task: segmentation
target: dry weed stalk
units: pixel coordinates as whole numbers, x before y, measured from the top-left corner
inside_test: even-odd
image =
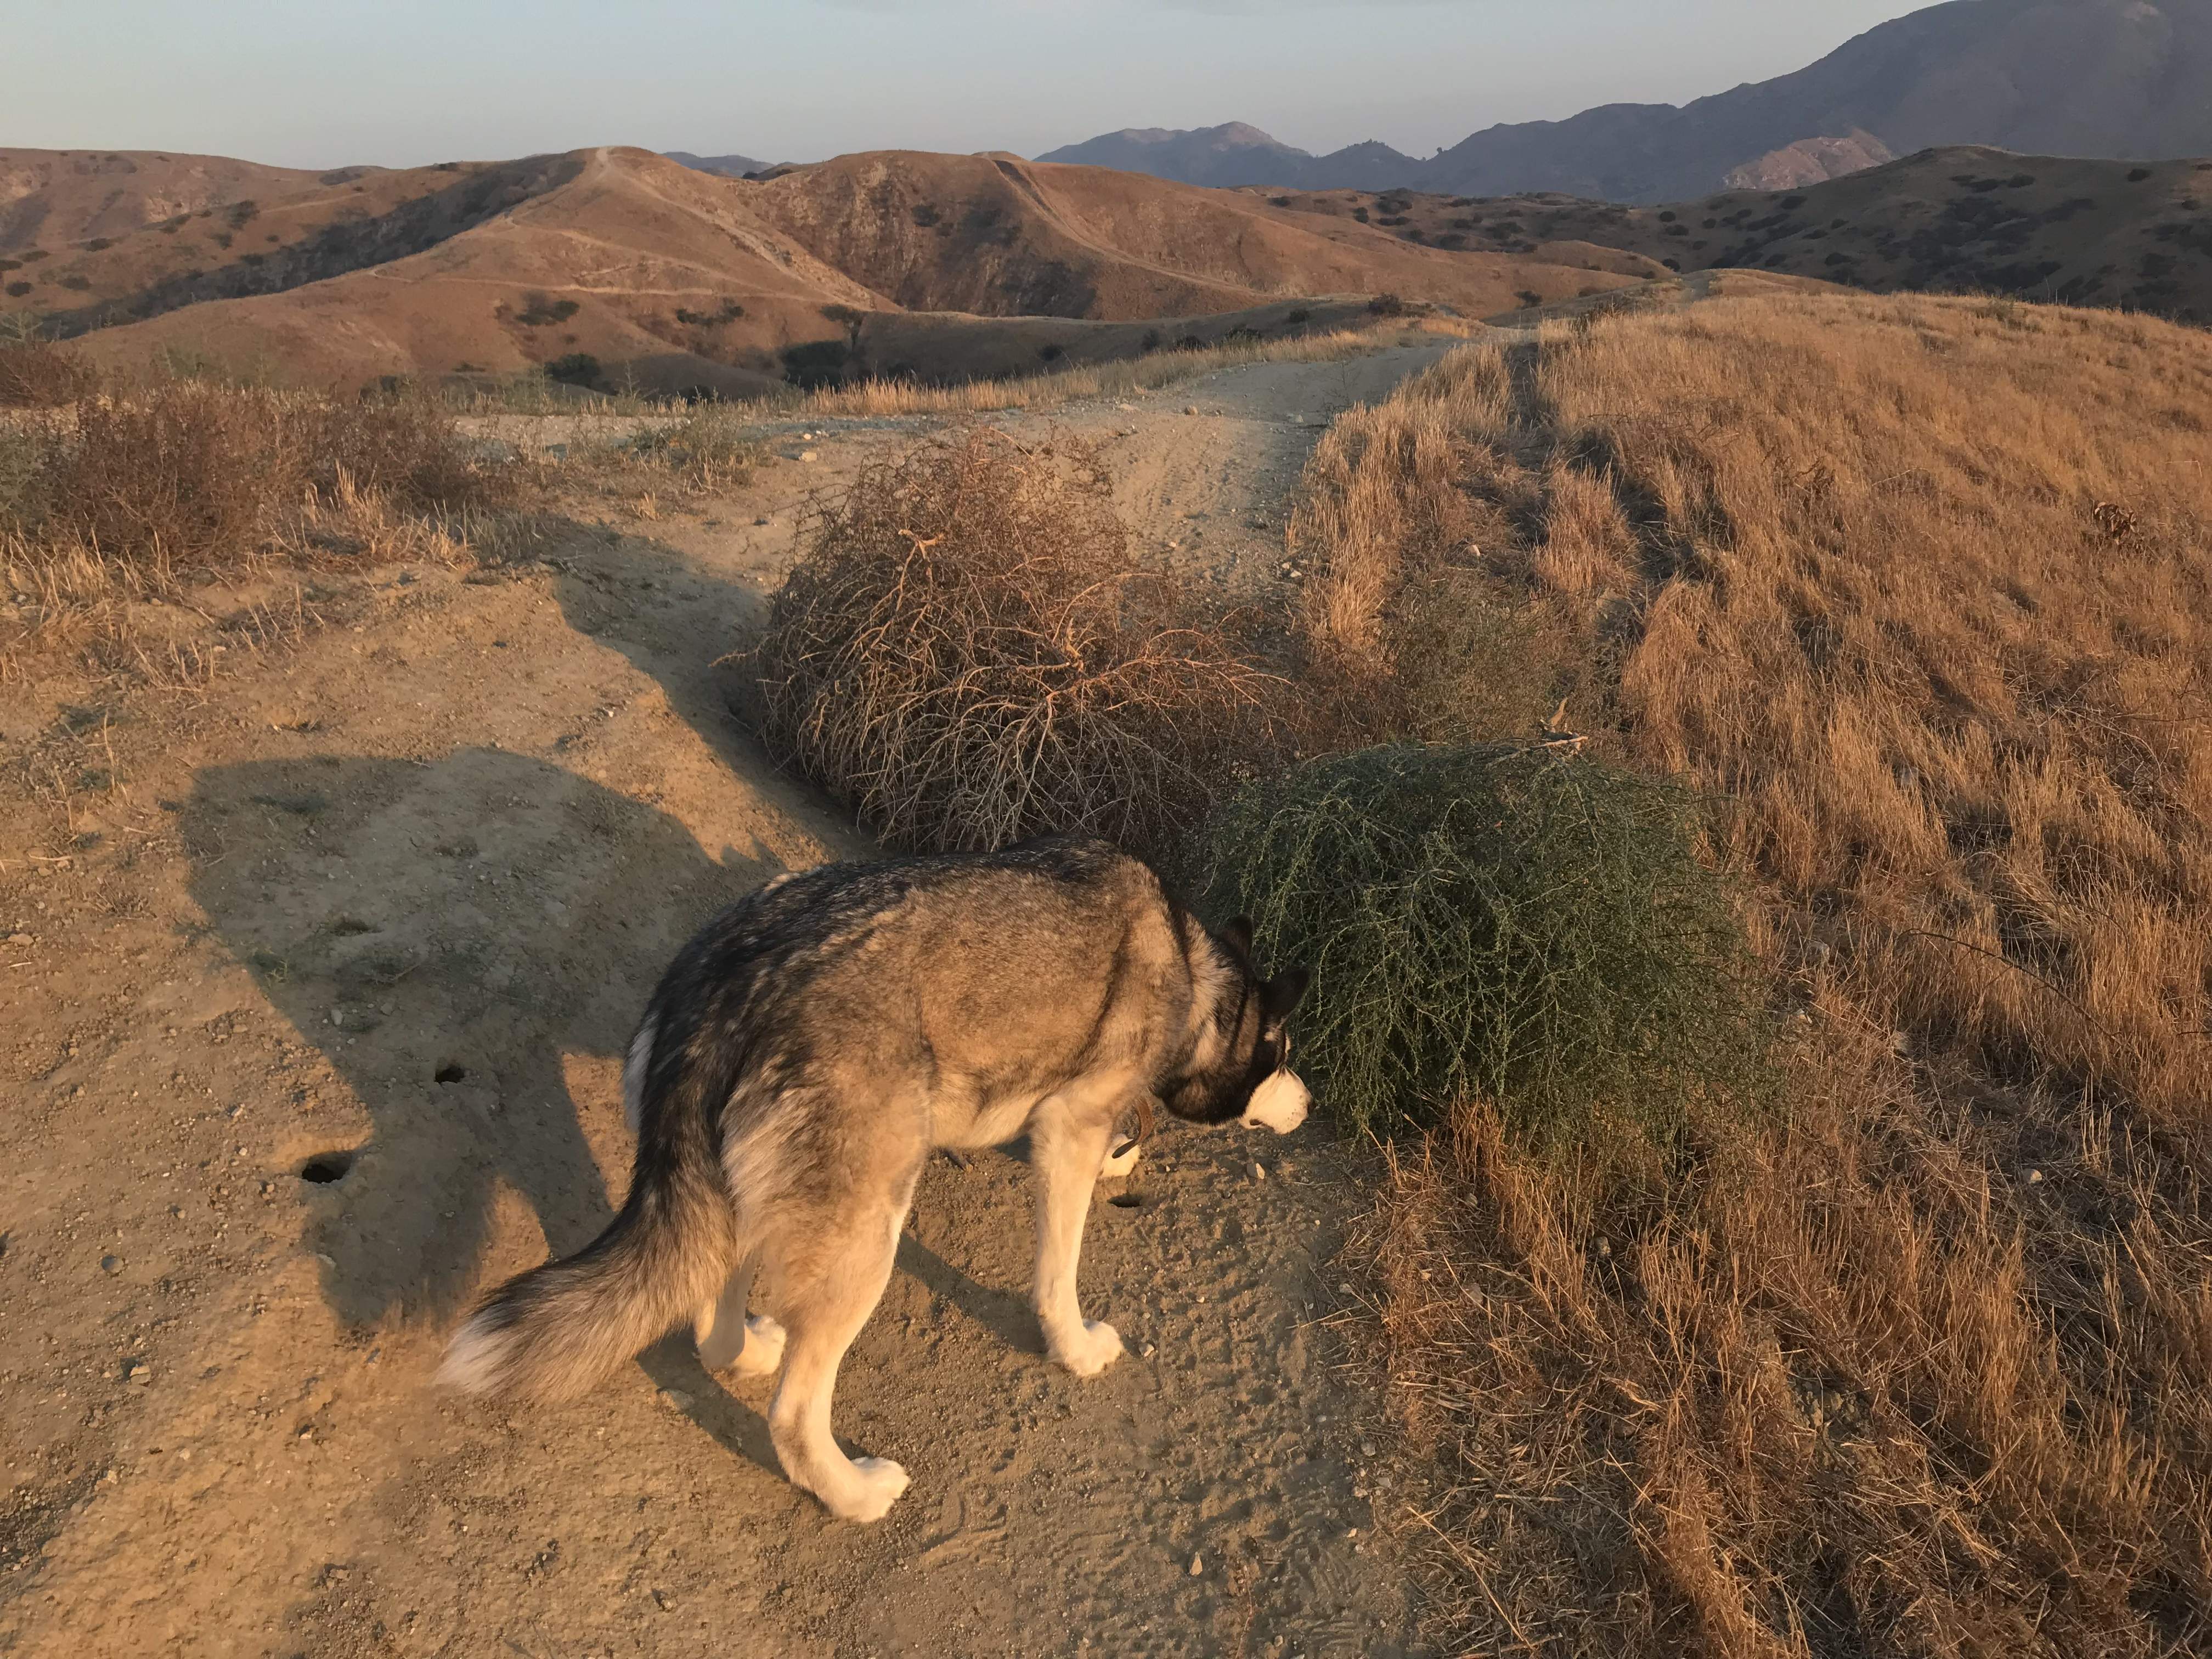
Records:
[[[1581,642],[1577,661],[1530,655],[1609,749],[1729,804],[1720,848],[1757,878],[1766,951],[1805,1006],[1793,1121],[1650,1206],[1516,1150],[1479,1105],[1400,1169],[1364,1246],[1383,1287],[1382,1331],[1398,1409],[1441,1463],[1425,1519],[1468,1643],[1560,1653],[2148,1655],[2203,1650],[2212,1631],[2212,1224],[2201,1195],[2212,1158],[2205,1091],[2212,1012],[2212,343],[2190,330],[2110,313],[2021,307],[2008,322],[1962,301],[1826,296],[1746,299],[1544,331],[1534,344],[1455,358],[1322,448],[1301,520],[1321,568],[1305,619],[1316,653],[1386,682],[1439,565],[1480,601]]]
[[[1156,853],[1169,847],[1240,760],[1249,760],[1276,684],[1247,662],[1219,623],[1199,619],[1168,577],[1130,569],[1104,467],[1093,448],[1064,438],[1032,447],[984,428],[865,471],[843,500],[820,511],[805,535],[805,553],[774,599],[767,637],[752,659],[765,701],[764,728],[779,752],[821,781],[892,844],[936,850],[988,848],[1048,830],[1088,831]]]

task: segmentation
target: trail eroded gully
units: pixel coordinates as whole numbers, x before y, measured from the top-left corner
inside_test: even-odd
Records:
[[[767,1381],[709,1378],[679,1334],[579,1403],[546,1411],[465,1402],[428,1386],[446,1332],[480,1287],[595,1234],[627,1180],[617,1055],[654,976],[703,915],[780,871],[872,849],[829,803],[769,768],[732,716],[714,659],[750,624],[789,556],[797,508],[920,424],[875,421],[773,434],[782,459],[731,498],[564,532],[527,564],[468,575],[432,565],[374,572],[328,627],[247,659],[200,698],[43,682],[0,688],[0,939],[9,1124],[0,1191],[0,1446],[10,1493],[0,1518],[0,1653],[240,1655],[1371,1655],[1411,1651],[1413,1611],[1400,1571],[1369,1530],[1387,1486],[1370,1390],[1320,1323],[1350,1298],[1332,1257],[1358,1186],[1316,1122],[1288,1140],[1164,1129],[1133,1182],[1101,1187],[1084,1253],[1085,1309],[1117,1324],[1130,1350],[1103,1378],[1082,1382],[1047,1364],[1026,1300],[1031,1219],[1019,1148],[927,1170],[889,1290],[842,1372],[837,1425],[855,1448],[905,1462],[914,1486],[880,1526],[840,1526],[779,1479],[764,1429]],[[1260,365],[1128,401],[1001,419],[1020,431],[1059,424],[1105,441],[1137,533],[1222,581],[1266,580],[1289,486],[1329,415],[1434,359],[1418,349],[1334,365]]]

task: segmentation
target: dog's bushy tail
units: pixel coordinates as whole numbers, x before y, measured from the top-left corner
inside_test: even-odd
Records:
[[[620,1213],[598,1239],[575,1255],[532,1269],[508,1281],[480,1305],[455,1335],[436,1381],[474,1394],[516,1394],[547,1401],[574,1397],[714,1297],[736,1261],[739,1247],[732,1197],[708,1138],[702,1106],[727,1097],[727,1088],[706,1079],[679,1079],[669,1107],[641,1140],[631,1191]]]

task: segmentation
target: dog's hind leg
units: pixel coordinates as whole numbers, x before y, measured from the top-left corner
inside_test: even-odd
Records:
[[[1123,1351],[1120,1336],[1112,1326],[1081,1317],[1075,1286],[1082,1237],[1093,1190],[1112,1139],[1112,1122],[1053,1101],[1042,1105],[1030,1120],[1031,1162],[1039,1182],[1035,1304],[1049,1357],[1079,1376],[1096,1376]]]
[[[695,1318],[694,1329],[701,1363],[710,1372],[731,1370],[741,1375],[769,1375],[781,1366],[787,1335],[781,1325],[763,1315],[748,1316],[746,1312],[754,1274],[754,1263],[750,1258],[732,1272],[715,1302],[704,1306]]]
[[[813,1249],[802,1280],[786,1268],[786,1292],[779,1305],[787,1328],[784,1372],[769,1413],[770,1437],[787,1479],[814,1495],[838,1518],[865,1522],[879,1519],[908,1484],[908,1473],[898,1463],[878,1458],[848,1459],[832,1436],[830,1413],[837,1370],[844,1353],[879,1299],[890,1276],[908,1200],[862,1215]]]

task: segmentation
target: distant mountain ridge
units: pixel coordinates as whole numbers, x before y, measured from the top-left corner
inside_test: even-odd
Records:
[[[2042,155],[2151,160],[2212,155],[2212,0],[1953,0],[1871,28],[1804,70],[1678,106],[1615,103],[1562,120],[1494,125],[1422,162],[1374,143],[1315,157],[1240,123],[1190,132],[1130,130],[1051,152],[1040,161],[1081,161],[1215,185],[1273,185],[1307,190],[1403,188],[1484,198],[1541,191],[1638,204],[1681,199],[1714,191],[1731,172],[1809,142],[1866,133],[1898,155],[1940,146],[1973,144]]]
[[[664,152],[665,158],[693,170],[737,178],[766,170],[771,165],[744,155],[734,154],[714,156],[702,156],[688,152]]]
[[[1381,190],[1401,185],[1423,164],[1378,142],[1357,144],[1321,157],[1283,143],[1249,123],[1235,122],[1199,130],[1127,129],[1054,150],[1035,159],[1042,162],[1106,167],[1209,186],[1269,185],[1308,190],[1341,188]]]

